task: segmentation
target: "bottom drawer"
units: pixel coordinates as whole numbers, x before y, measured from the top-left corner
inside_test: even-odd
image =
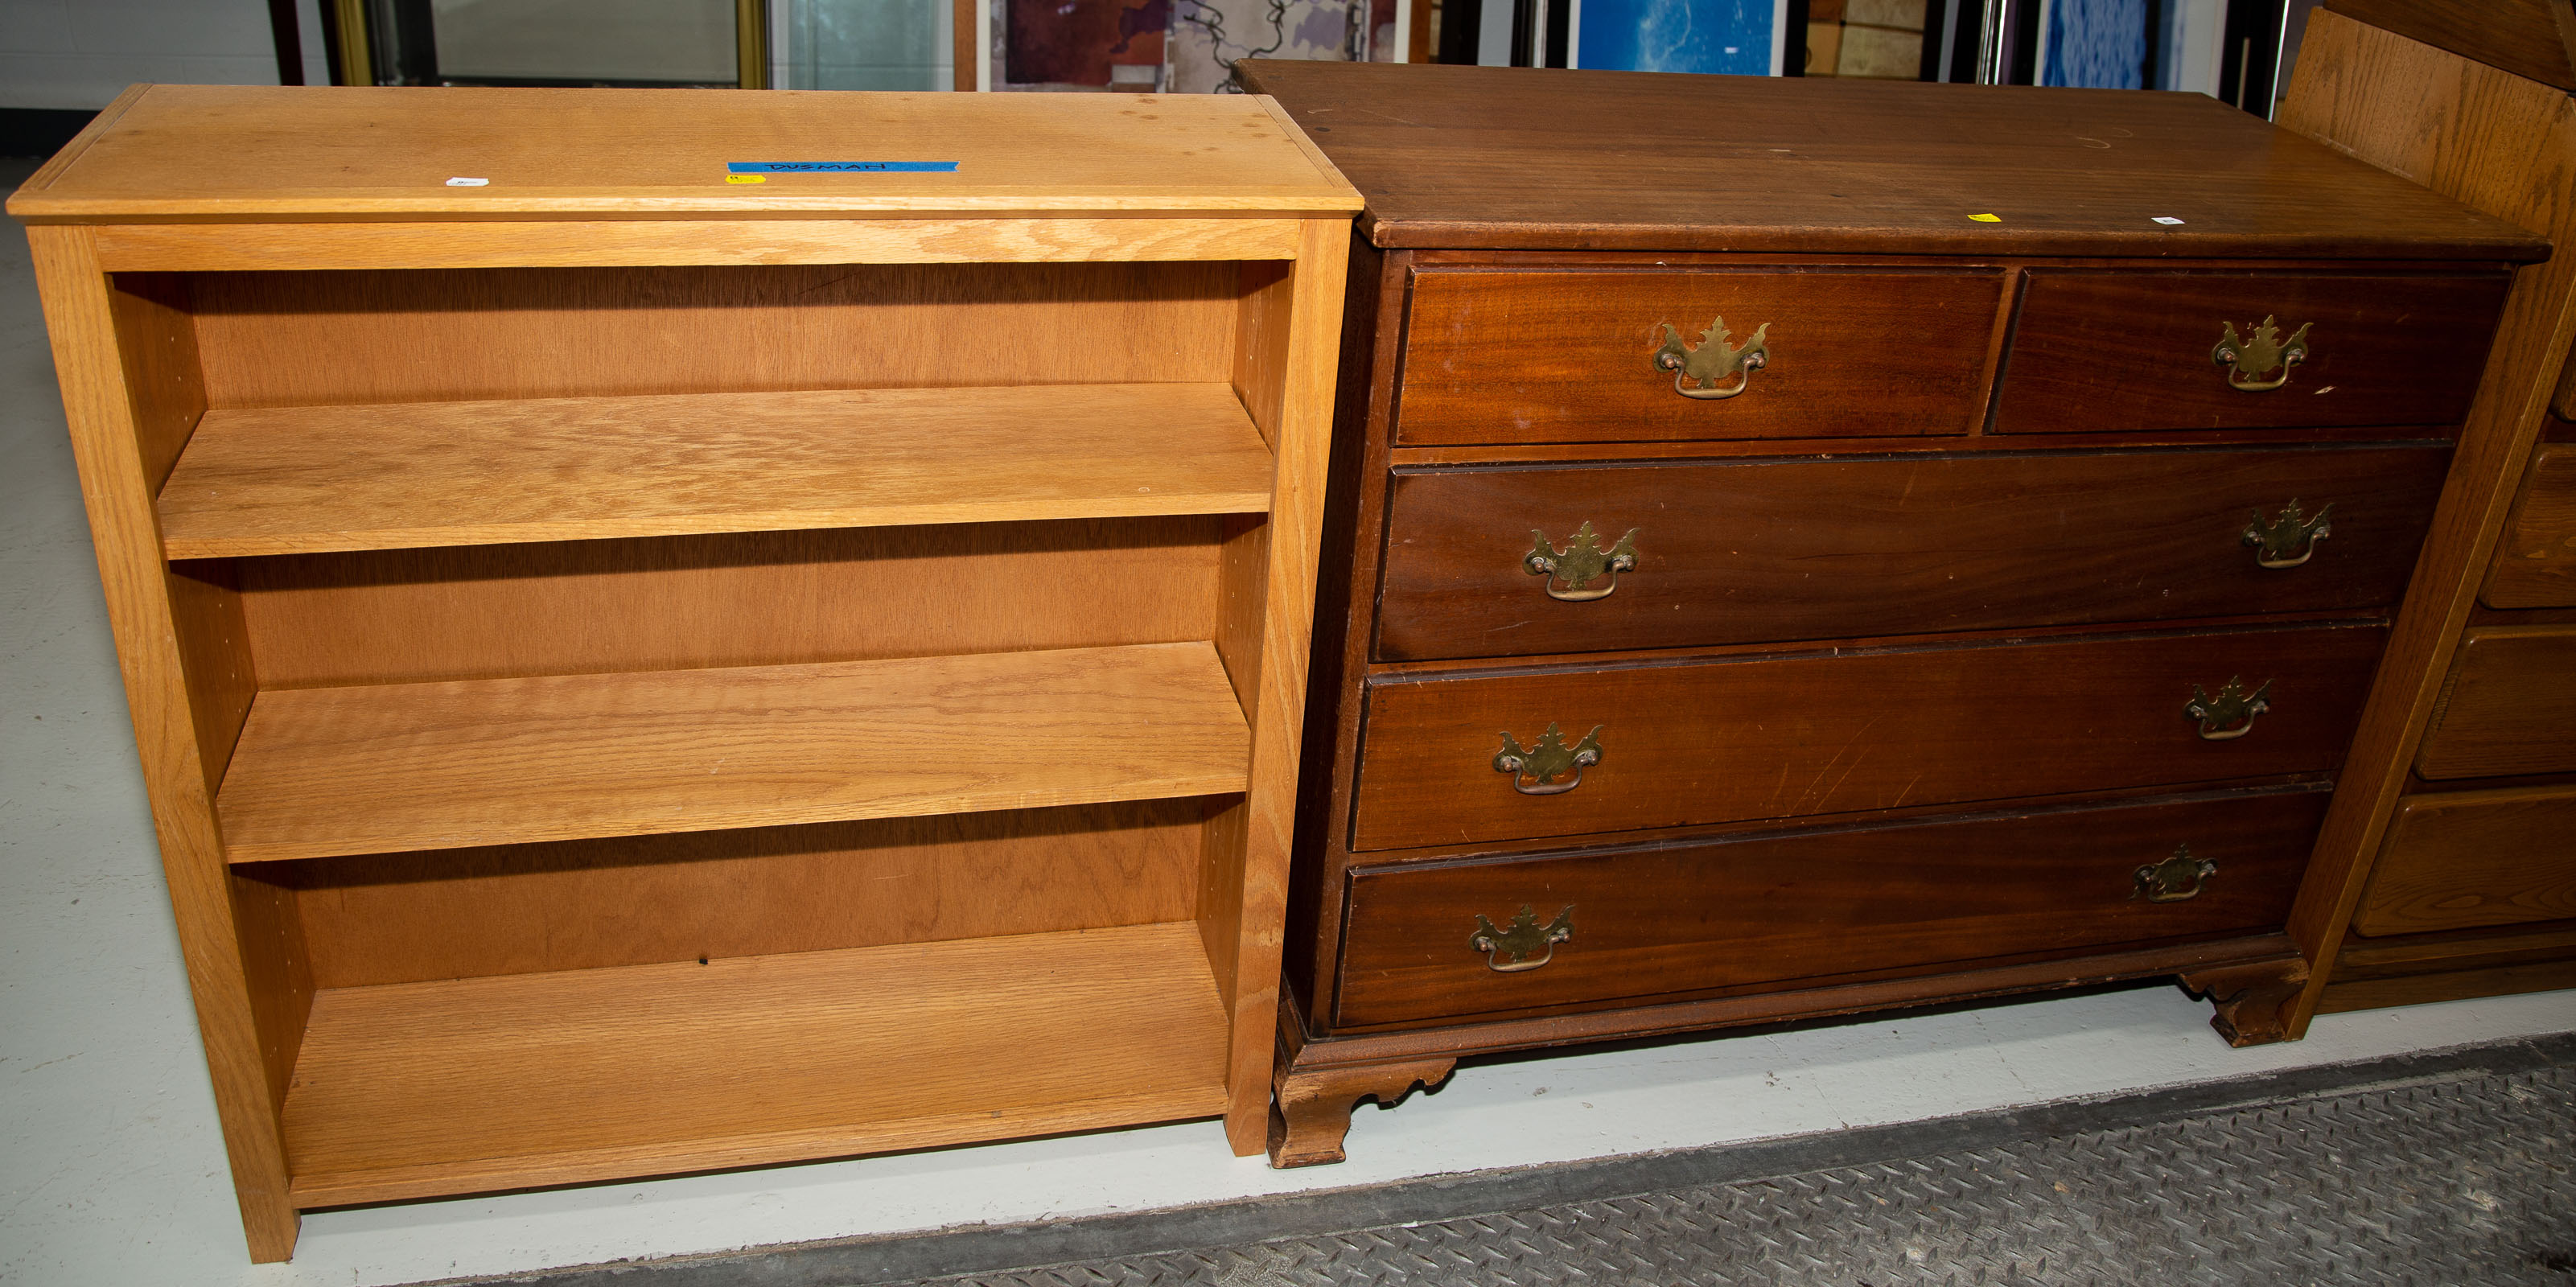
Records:
[[[2311,791],[2184,799],[1860,829],[1730,838],[1672,847],[1362,870],[1351,875],[1335,1026],[1348,1027],[1411,1022],[1878,971],[1927,972],[1946,964],[2010,955],[2081,951],[2170,940],[2277,931],[2285,922],[2329,794]]]
[[[2353,924],[2356,932],[2368,936],[2430,932],[2576,918],[2576,785],[2405,796],[2401,801]]]

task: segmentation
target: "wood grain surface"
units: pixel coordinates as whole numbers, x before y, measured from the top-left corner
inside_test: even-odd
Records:
[[[2036,643],[1433,677],[1371,684],[1351,843],[1353,851],[1718,822],[2335,770],[2386,632],[2375,626],[2329,626]],[[1603,757],[1571,792],[1525,795],[1491,765],[1503,731],[1530,747],[1553,722],[1570,746],[1597,724]],[[2233,676],[2250,687],[2271,682],[2270,710],[2240,739],[2207,742],[2184,712],[2196,685],[2213,694]]]
[[[1526,272],[1423,270],[1414,276],[1396,441],[1402,445],[1963,434],[1982,407],[1989,340],[2003,279],[1997,272],[1774,269],[1731,271]],[[1769,358],[1736,398],[1694,400],[1675,391],[1675,375],[1652,364],[1669,326],[1693,347],[1721,316],[1740,347],[1764,327]]]
[[[2402,798],[2354,921],[2356,934],[2385,936],[2576,918],[2576,787],[2546,787],[2415,795]]]
[[[2327,0],[2325,7],[2372,26],[2562,89],[2576,92],[2576,33],[2576,14],[2565,0]]]
[[[1226,793],[1243,788],[1248,728],[1211,647],[1200,643],[707,670],[585,675],[264,692],[254,706],[218,801],[229,858],[234,862],[560,840]]]
[[[1927,969],[1988,957],[2277,930],[2286,916],[2326,798],[2318,791],[2137,805],[1865,829],[1748,837],[1714,844],[1354,872],[1336,1023],[1360,1025],[1457,1018],[1547,1005],[1622,1002],[1665,993],[1893,968]],[[1539,969],[1498,973],[1471,944],[1479,915],[1502,927],[1526,904],[1543,923],[1569,908],[1574,932]],[[2156,904],[2138,896],[2137,868],[2164,862],[2182,847],[2217,866],[2188,900]]]
[[[155,85],[131,101],[111,126],[87,138],[66,166],[39,174],[7,204],[23,220],[243,218],[454,218],[601,213],[648,217],[1075,211],[1316,213],[1357,210],[1360,200],[1337,176],[1316,166],[1261,103],[1235,97],[1118,94],[1047,102],[1021,96],[883,93],[825,96],[702,90],[551,88],[285,88]],[[956,162],[953,172],[771,173],[762,184],[728,183],[729,163]],[[488,179],[484,186],[448,187],[456,176]]]
[[[2102,432],[2138,429],[2215,429],[2344,425],[2445,425],[2461,419],[2477,386],[2511,276],[2502,272],[2455,276],[2357,273],[2100,272],[2030,270],[1997,395],[1992,429],[1998,433]],[[2229,372],[2211,359],[2229,324],[2249,343],[2266,317],[2276,317],[2282,343],[2305,325],[2310,352],[2280,388],[2251,392],[2229,387]]]
[[[2447,446],[2417,446],[1768,461],[1647,467],[1428,470],[1395,475],[1375,655],[1390,660],[1545,654],[2085,623],[2374,608],[2393,604],[2402,593],[2449,461]],[[1638,565],[1603,599],[1563,602],[1522,565],[1536,528],[1560,551],[1589,522],[1605,548],[1633,528]],[[2331,504],[2331,532],[2297,568],[2263,569],[2242,536],[2256,513],[2271,521],[2294,499],[2311,518]]]
[[[1680,77],[1642,73],[1249,60],[1246,83],[1274,96],[1369,202],[1361,224],[1378,246],[2188,257],[2243,256],[2534,259],[2544,241],[2197,95],[1797,78]]]
[[[1266,511],[1270,501],[1271,457],[1232,391],[1223,384],[1137,384],[687,395],[219,410],[208,412],[158,500],[165,552],[175,559],[833,527]]]
[[[2521,495],[2497,543],[2491,571],[2481,598],[2494,608],[2537,608],[2576,607],[2576,443],[2549,443],[2535,452]]]
[[[2415,771],[2429,779],[2576,771],[2576,625],[2479,626],[2464,633],[2451,676],[2424,736]]]
[[[1214,1115],[1223,1108],[1224,1022],[1195,930],[1185,923],[838,951],[329,990],[320,994],[284,1122],[297,1202],[314,1207],[740,1166]]]

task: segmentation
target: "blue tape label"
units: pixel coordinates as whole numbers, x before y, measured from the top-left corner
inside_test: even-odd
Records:
[[[726,167],[732,174],[776,174],[854,172],[955,172],[959,163],[955,161],[854,161],[850,162],[732,162]]]

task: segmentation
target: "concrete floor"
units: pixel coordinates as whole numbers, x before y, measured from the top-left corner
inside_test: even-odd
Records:
[[[1890,1123],[2576,1028],[2576,993],[2543,994],[2324,1018],[2305,1043],[2231,1052],[2207,1027],[2208,1008],[2163,985],[1681,1043],[1472,1064],[1438,1092],[1356,1115],[1347,1165],[1283,1172],[1229,1154],[1213,1121],[690,1178],[310,1214],[291,1265],[247,1264],[187,997],[23,240],[0,236],[0,836],[0,1281],[43,1285],[390,1284],[895,1231],[1144,1208]],[[32,166],[0,167],[0,186],[14,187]]]

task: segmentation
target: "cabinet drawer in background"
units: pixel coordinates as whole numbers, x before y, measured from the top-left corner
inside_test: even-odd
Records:
[[[1348,1025],[1392,1023],[1872,972],[1926,970],[1991,957],[2275,931],[2285,923],[2328,793],[2308,791],[1745,838],[1646,850],[1357,871],[1351,878],[1337,1022]],[[1491,954],[1472,943],[1490,924],[1499,942]],[[1563,942],[1545,943],[1550,925],[1571,929]],[[1532,922],[1513,925],[1523,906]]]
[[[1394,483],[1376,653],[1383,660],[1549,654],[2123,621],[2381,608],[2401,597],[2448,465],[2448,446],[2377,446],[1734,462],[1701,465],[1443,470],[1398,475]],[[1613,572],[1600,557],[1625,548],[1635,566]],[[2280,539],[2271,547],[2246,536],[2258,519]],[[1532,571],[1531,555],[1554,562],[1556,572]],[[2294,500],[2306,522],[2284,523]]]
[[[2362,935],[2408,934],[2576,918],[2576,785],[2412,795],[2401,798],[2353,926]]]
[[[2536,454],[2526,478],[2524,490],[2500,538],[2493,562],[2493,571],[2482,599],[2491,607],[2510,609],[2576,607],[2576,443],[2545,443]]]
[[[1368,687],[1351,848],[1365,850],[1592,833],[2306,773],[2337,769],[2386,633],[2379,625],[2336,625],[1841,654],[1812,654],[1374,682]],[[2211,726],[2235,738],[2207,741],[2186,709],[2198,690],[2215,701],[2234,677],[2247,695],[2268,684],[2266,713]],[[1541,743],[1552,724],[1569,753],[1597,726],[1598,763],[1548,776],[1538,769],[1563,758]],[[1519,773],[1496,767],[1504,736],[1529,754]]]
[[[2002,372],[1992,425],[1999,434],[2398,425],[2449,426],[2463,419],[2478,382],[2510,278],[2505,272],[2447,275],[2033,269],[2027,274]],[[2248,391],[2230,383],[2260,384],[2282,376],[2280,367],[2244,377],[2212,360],[2229,324],[2248,346],[2266,316],[2276,319],[2279,344],[2287,346],[2304,325],[2306,353],[2277,388]]]
[[[1398,445],[1845,437],[1965,433],[1982,407],[1989,344],[2003,281],[1999,271],[1771,269],[1592,271],[1423,270],[1414,275],[1395,435]],[[1681,372],[1657,368],[1655,357],[1671,332],[1693,347],[1721,316],[1732,335],[1731,348],[1749,349],[1761,333],[1767,356],[1732,398],[1693,398],[1676,391]],[[1731,375],[1714,382],[1720,392],[1740,382]]]
[[[2478,627],[2465,632],[2451,676],[2418,753],[2417,773],[2428,779],[2440,779],[2576,771],[2576,625]]]

